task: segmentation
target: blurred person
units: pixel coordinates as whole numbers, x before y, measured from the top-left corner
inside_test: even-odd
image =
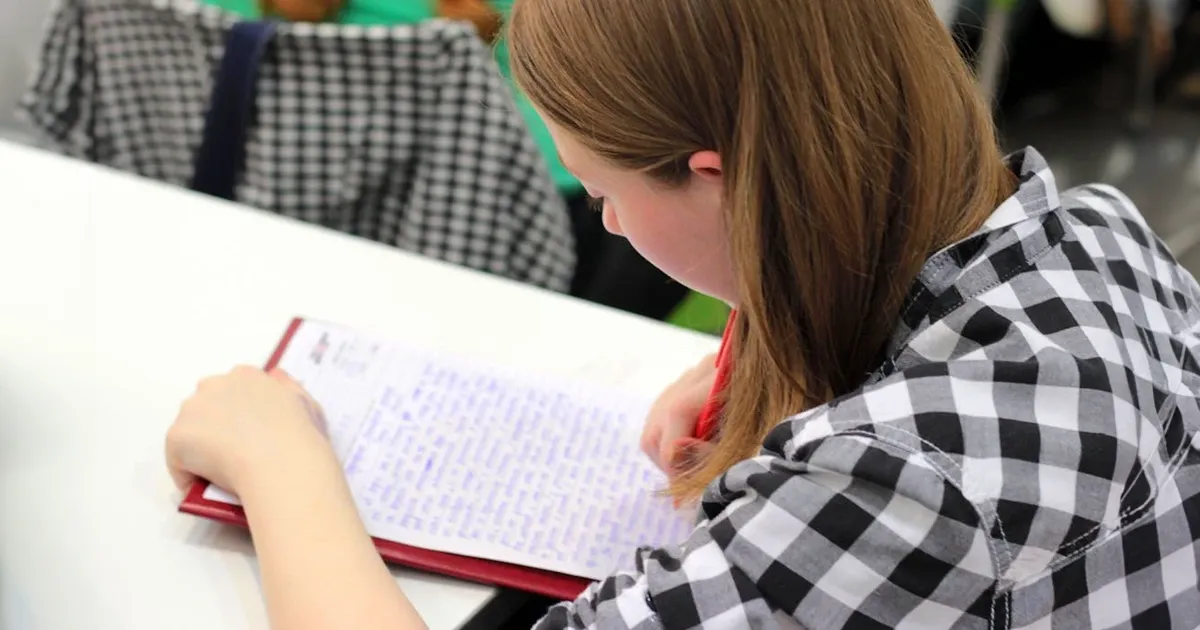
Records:
[[[553,181],[568,204],[575,238],[577,259],[571,294],[590,301],[657,319],[667,318],[688,294],[687,288],[666,276],[634,251],[625,240],[614,237],[604,230],[597,213],[592,210],[582,185],[561,163],[546,125],[525,96],[513,85],[515,102],[545,160]],[[513,0],[202,0],[248,19],[268,16],[294,21],[324,22],[333,21],[344,24],[385,25],[414,23],[434,17],[470,21],[485,42],[496,43],[496,58],[501,74],[511,80],[507,48],[502,41],[500,28],[503,16],[510,12]],[[710,323],[705,321],[699,327],[707,327]]]

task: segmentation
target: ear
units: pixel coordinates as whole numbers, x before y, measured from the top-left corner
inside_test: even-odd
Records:
[[[721,159],[719,154],[714,151],[709,150],[696,152],[689,158],[688,165],[692,173],[706,180],[722,181],[722,176]]]

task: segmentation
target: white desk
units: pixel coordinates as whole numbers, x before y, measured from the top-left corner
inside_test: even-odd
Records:
[[[396,250],[40,152],[0,142],[0,628],[28,630],[126,630],[267,628],[253,553],[245,533],[175,512],[178,498],[162,465],[162,436],[197,379],[241,363],[261,364],[293,314],[322,318],[389,335],[415,335],[449,349],[621,382],[656,391],[717,344],[715,340],[566,298],[407,255]],[[491,588],[400,570],[396,577],[433,629],[460,627],[497,594]]]

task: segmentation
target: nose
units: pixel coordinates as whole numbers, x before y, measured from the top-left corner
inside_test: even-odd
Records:
[[[605,201],[602,212],[602,223],[606,230],[611,233],[618,236],[624,236],[620,223],[615,212],[607,201]]]

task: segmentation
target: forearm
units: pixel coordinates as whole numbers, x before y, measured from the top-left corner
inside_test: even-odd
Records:
[[[275,630],[358,630],[413,630],[426,627],[381,561],[360,519],[337,462],[331,456],[301,470],[274,470],[260,474],[241,494],[257,552],[271,627]]]

